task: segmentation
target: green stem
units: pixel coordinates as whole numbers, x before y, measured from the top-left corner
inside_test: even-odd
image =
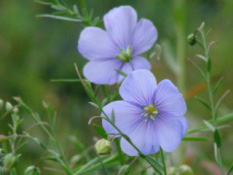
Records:
[[[120,140],[118,139],[116,139],[116,146],[119,156],[119,158],[121,165],[124,165],[124,156],[120,146]]]
[[[163,150],[160,148],[161,159],[163,164],[164,172],[165,175],[167,175],[166,166],[166,165],[164,157]]]
[[[206,76],[207,87],[209,99],[210,103],[211,113],[213,121],[213,125],[215,129],[216,131],[217,129],[217,118],[215,106],[213,96],[213,90],[212,90],[210,81],[211,77],[210,73],[211,69],[210,68],[207,68]],[[207,64],[210,64],[209,49],[207,45],[206,37],[204,27],[202,27],[201,30],[201,34],[203,42],[203,49],[204,47],[205,56],[207,60]],[[221,175],[224,175],[224,173],[222,161],[220,147],[219,147],[215,149],[216,151],[216,162],[217,162],[221,172]],[[209,66],[210,67],[212,65],[207,65],[207,67]],[[215,144],[217,145],[216,141]]]

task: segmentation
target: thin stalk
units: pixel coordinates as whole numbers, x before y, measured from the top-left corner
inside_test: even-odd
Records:
[[[120,142],[119,139],[116,139],[116,146],[119,156],[119,158],[121,165],[124,165],[124,156],[120,146]]]
[[[211,87],[210,79],[211,77],[210,73],[211,69],[207,70],[209,69],[207,68],[206,76],[207,88],[210,104],[212,118],[213,120],[213,125],[216,131],[217,127],[217,120],[216,109],[214,103],[213,95],[213,91]],[[201,34],[203,42],[203,47],[205,54],[205,56],[207,60],[207,64],[210,64],[209,49],[207,45],[206,37],[205,32],[203,27],[201,30]],[[221,173],[221,175],[224,175],[224,173],[222,161],[220,148],[216,148],[216,160],[220,169]],[[217,144],[216,142],[215,144]]]
[[[167,175],[166,166],[165,160],[164,157],[163,151],[160,147],[160,151],[161,159],[163,164],[164,174]]]

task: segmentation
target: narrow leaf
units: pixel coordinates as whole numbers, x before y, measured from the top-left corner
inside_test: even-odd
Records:
[[[60,83],[69,82],[73,83],[74,82],[81,82],[81,80],[79,79],[52,79],[51,82],[56,82]]]
[[[210,57],[207,61],[207,72],[210,72],[211,70],[211,61]]]
[[[214,140],[218,148],[222,147],[221,146],[221,141],[220,136],[218,130],[215,130],[214,133]]]
[[[198,54],[196,56],[201,59],[205,61],[206,62],[207,62],[207,58],[205,56]]]
[[[115,114],[114,110],[112,110],[111,116],[111,120],[114,124],[115,122]]]
[[[209,141],[209,138],[203,137],[185,137],[181,140],[186,141]]]
[[[212,131],[215,132],[215,129],[213,125],[209,122],[204,120],[205,125]]]
[[[163,172],[163,168],[157,161],[152,158],[148,156],[145,156],[145,159],[150,162],[151,162],[151,165],[152,163],[155,169],[156,167],[156,171],[161,175],[164,174],[160,172]]]
[[[116,69],[115,70],[116,72],[125,77],[129,76],[128,75],[128,74],[125,73],[120,70]]]
[[[83,20],[79,19],[71,18],[69,17],[59,16],[47,14],[40,14],[42,15],[38,15],[35,17],[40,17],[51,18],[55,19],[69,21],[76,22],[80,22]]]
[[[228,171],[227,175],[231,175],[230,174],[233,169],[233,163]]]
[[[106,139],[108,138],[108,136],[104,129],[101,127],[95,124],[93,124],[93,126],[96,132],[102,137]]]
[[[96,103],[92,102],[88,102],[88,103],[98,109],[99,109],[99,107]]]
[[[218,81],[216,85],[213,90],[213,93],[214,95],[220,86],[224,78],[225,77],[221,77]]]
[[[211,109],[207,102],[203,99],[197,96],[194,98],[204,105],[207,109],[211,111]]]

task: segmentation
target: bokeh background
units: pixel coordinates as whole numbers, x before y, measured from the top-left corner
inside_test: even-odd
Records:
[[[52,12],[51,8],[37,3],[31,0],[23,0],[14,1],[0,0],[0,98],[14,104],[12,97],[19,96],[35,111],[39,112],[46,121],[45,111],[42,105],[42,101],[47,101],[58,114],[57,127],[57,134],[66,153],[71,157],[76,151],[69,141],[69,136],[76,134],[86,148],[94,144],[93,137],[98,137],[93,128],[87,124],[91,116],[98,115],[98,111],[87,103],[89,100],[80,83],[55,83],[50,81],[54,79],[73,79],[77,78],[74,66],[75,62],[82,69],[86,61],[77,51],[77,42],[83,26],[79,23],[43,18],[37,18],[36,15]],[[155,58],[152,61],[152,70],[158,81],[168,78],[178,85],[186,98],[188,109],[187,117],[189,122],[189,127],[193,129],[195,125],[211,118],[209,111],[193,98],[199,96],[207,99],[206,87],[200,73],[188,62],[187,57],[195,60],[201,67],[205,67],[204,63],[198,60],[195,55],[201,53],[199,47],[190,47],[186,41],[187,35],[194,32],[204,20],[207,29],[213,29],[208,39],[218,41],[218,44],[214,45],[211,52],[212,66],[212,80],[213,86],[221,76],[225,77],[223,83],[215,97],[216,102],[226,90],[230,88],[231,92],[226,98],[219,111],[219,116],[232,113],[233,85],[232,77],[233,73],[233,0],[192,0],[188,1],[154,0],[87,0],[87,9],[94,9],[94,15],[101,17],[114,7],[121,5],[131,5],[136,9],[139,18],[148,18],[154,23],[158,30],[159,36],[157,43],[162,46],[162,51],[159,59]],[[185,142],[181,147],[184,153],[184,161],[192,166],[196,174],[204,175],[217,174],[214,170],[215,168],[212,142]],[[17,167],[19,174],[23,174],[24,169],[29,165],[36,164],[42,169],[48,163],[39,160],[42,150],[32,142],[23,149],[23,155],[18,163]],[[221,129],[222,143],[222,152],[224,165],[229,168],[233,161],[233,143],[232,122],[229,128]],[[4,135],[8,130],[7,122],[10,122],[10,117],[0,121],[0,133]],[[33,121],[29,116],[23,114],[24,122],[20,129],[26,129]],[[44,133],[38,129],[33,134],[46,141]],[[80,5],[77,0],[65,0],[66,4],[70,7],[74,4]],[[212,132],[199,133],[199,136],[206,136],[212,139]],[[51,175],[51,172],[43,170],[43,175]],[[174,161],[175,165],[179,166],[178,162]],[[175,64],[179,60],[179,65]],[[181,57],[184,59],[176,59]]]

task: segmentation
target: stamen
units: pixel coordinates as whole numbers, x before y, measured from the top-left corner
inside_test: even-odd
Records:
[[[144,113],[140,114],[146,118],[145,121],[146,123],[148,121],[148,117],[149,118],[154,121],[157,114],[158,114],[158,109],[153,105],[155,104],[150,104],[152,105],[146,106],[142,109],[144,109]]]
[[[124,62],[129,62],[132,58],[133,57],[132,52],[132,47],[130,46],[126,49],[128,50],[120,49],[121,54],[116,56],[116,58],[123,61]]]

